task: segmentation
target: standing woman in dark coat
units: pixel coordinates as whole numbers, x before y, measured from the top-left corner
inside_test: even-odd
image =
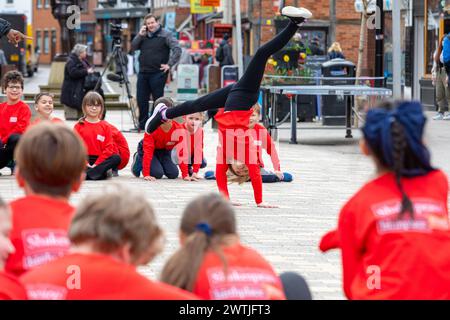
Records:
[[[87,75],[94,72],[94,68],[86,61],[87,53],[87,45],[76,44],[68,58],[65,68],[64,77],[61,94],[61,103],[69,107],[78,110],[79,114],[81,111],[82,101],[86,92],[84,86]]]

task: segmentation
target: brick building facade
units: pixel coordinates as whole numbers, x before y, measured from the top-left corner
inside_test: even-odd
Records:
[[[360,31],[361,15],[355,11],[354,1],[336,1],[336,29],[335,33],[336,39],[341,45],[346,58],[357,64]],[[248,0],[240,6],[243,12],[248,12],[248,15],[253,25],[253,51],[262,44],[272,38],[275,33],[274,19],[275,17],[274,4],[274,0],[264,0],[256,1]],[[305,29],[312,30],[316,28],[322,30],[326,30],[327,39],[326,44],[327,48],[331,43],[329,35],[330,25],[330,15],[329,0],[286,0],[285,5],[301,6],[307,8],[313,13],[314,17],[305,27]],[[374,42],[374,32],[368,31],[366,41],[362,70],[363,68],[363,74],[373,74],[373,60],[375,55]]]
[[[59,40],[61,37],[60,27],[57,20],[53,17],[50,2],[51,1],[33,0],[33,27],[35,46],[39,46],[40,52],[40,58],[39,62],[43,64],[50,64],[55,56],[56,55],[61,52],[61,45]],[[87,44],[95,42],[94,33],[95,35],[96,19],[93,11],[97,6],[97,0],[81,0],[81,28],[76,31],[76,38],[77,42]]]

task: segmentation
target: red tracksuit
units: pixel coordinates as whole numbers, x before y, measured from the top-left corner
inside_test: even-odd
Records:
[[[16,250],[15,253],[9,255],[5,266],[5,270],[14,275],[19,276],[25,272],[35,267],[46,263],[66,254],[69,248],[70,242],[67,234],[71,220],[74,214],[75,210],[68,202],[51,198],[43,195],[29,195],[10,203],[10,207],[12,212],[12,229],[10,235],[10,239]]]
[[[175,287],[149,279],[139,274],[134,266],[123,263],[110,256],[96,253],[79,254],[75,253],[66,256],[26,273],[20,280],[24,284],[29,300],[190,300],[199,298],[190,293]],[[69,282],[73,287],[68,286]]]
[[[152,133],[144,135],[143,144],[143,149],[142,172],[144,177],[150,176],[150,172],[151,164],[153,158],[154,150],[161,149],[172,150],[178,143],[182,141],[185,134],[185,130],[184,130],[182,125],[176,121],[172,121],[172,126],[168,132],[166,132],[160,127]]]
[[[204,132],[203,128],[199,127],[195,132],[191,134],[188,130],[185,123],[182,128],[185,130],[185,135],[183,139],[183,143],[177,145],[179,161],[179,165],[183,178],[189,176],[189,170],[188,166],[192,158],[194,160],[192,164],[193,173],[198,173],[200,169],[203,158],[204,140]]]
[[[221,248],[224,256],[227,262],[227,274],[225,274],[223,261],[216,252],[212,251],[207,252],[200,267],[194,287],[193,293],[204,299],[213,300],[276,300],[285,299],[281,282],[272,267],[259,253],[252,249],[244,246],[238,243],[234,245]]]
[[[262,181],[257,156],[257,151],[254,145],[253,139],[249,125],[249,120],[253,112],[252,109],[245,111],[231,111],[225,112],[223,108],[216,114],[215,118],[218,123],[219,137],[219,145],[217,150],[216,181],[220,192],[228,198],[229,198],[227,183],[228,162],[231,160],[237,160],[247,165],[254,192],[254,196],[256,204],[262,203]]]
[[[22,101],[20,101],[13,105],[9,105],[5,102],[0,104],[0,139],[5,145],[12,134],[23,134],[30,123],[31,114],[30,107]]]
[[[118,165],[118,170],[120,170],[124,169],[127,165],[129,161],[130,156],[130,152],[127,140],[126,139],[120,131],[113,125],[108,122],[106,122],[110,127],[112,131],[112,135],[113,141],[116,147],[117,152],[121,158],[121,162],[119,166]]]
[[[24,286],[18,281],[18,279],[13,276],[2,271],[0,271],[0,300],[26,300],[27,297]]]
[[[328,233],[321,242],[321,250],[340,247],[342,253],[344,293],[350,299],[450,299],[450,230],[447,204],[448,198],[448,179],[442,171],[436,170],[424,176],[406,179],[401,179],[404,189],[414,206],[414,220],[409,220],[409,213],[399,220],[401,196],[392,173],[385,174],[367,183],[348,201],[341,211],[337,231]]]
[[[274,170],[276,171],[280,171],[280,162],[276,148],[275,144],[272,139],[267,129],[263,126],[259,124],[255,124],[253,129],[255,133],[254,142],[257,148],[258,159],[260,167],[264,167],[264,164],[262,154],[262,149],[266,150],[267,153],[271,158]]]
[[[118,153],[115,145],[113,139],[113,132],[110,126],[106,121],[102,121],[95,123],[91,123],[85,120],[81,123],[79,122],[75,125],[74,129],[80,136],[84,142],[89,156],[97,156],[98,158],[95,163],[95,165],[98,165],[113,155]]]

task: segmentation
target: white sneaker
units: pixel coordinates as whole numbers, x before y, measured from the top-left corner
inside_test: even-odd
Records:
[[[442,120],[450,120],[450,113],[447,113],[447,115],[443,116]]]
[[[431,118],[434,120],[443,120],[444,118],[444,114],[439,112],[433,117]]]
[[[281,13],[284,16],[288,17],[295,23],[300,26],[306,19],[310,19],[313,15],[312,14],[308,9],[300,7],[286,6],[282,8]]]

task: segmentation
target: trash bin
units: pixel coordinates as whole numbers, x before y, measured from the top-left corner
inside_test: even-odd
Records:
[[[322,124],[331,126],[338,125],[346,125],[346,99],[352,99],[352,97],[336,96],[322,96]],[[354,78],[356,74],[356,65],[350,61],[338,58],[326,62],[322,64],[322,73],[323,77],[334,78],[332,77],[341,78],[346,78],[344,77]],[[322,85],[354,85],[355,81],[354,79],[344,80],[346,79],[337,79],[335,80],[332,79],[328,80],[323,80]]]

